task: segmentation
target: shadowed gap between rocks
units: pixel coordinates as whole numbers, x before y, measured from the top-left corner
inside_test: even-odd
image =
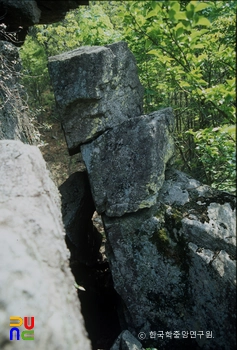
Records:
[[[81,307],[82,314],[84,318],[86,328],[94,350],[100,349],[109,350],[117,337],[121,331],[117,312],[120,302],[120,298],[114,289],[112,277],[111,273],[105,252],[105,238],[102,220],[95,210],[94,203],[91,194],[86,172],[76,172],[69,177],[59,188],[62,198],[62,212],[65,229],[67,234],[65,240],[68,248],[71,254],[70,259],[70,267],[76,281]]]

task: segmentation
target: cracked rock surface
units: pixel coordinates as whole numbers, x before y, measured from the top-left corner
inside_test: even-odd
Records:
[[[144,332],[147,336],[143,343],[167,349],[178,349],[190,347],[197,349],[232,349],[235,343],[236,280],[235,201],[234,196],[213,189],[200,183],[181,172],[171,169],[166,172],[166,179],[160,191],[157,205],[119,218],[110,218],[106,215],[102,215],[107,235],[107,253],[111,266],[116,291],[120,294],[124,303],[123,308],[129,331],[135,336],[140,332]],[[196,331],[203,331],[203,336],[192,339],[174,339],[157,339],[152,342],[148,335],[151,330],[168,331],[183,330]],[[212,331],[211,339],[206,336],[208,331]],[[172,192],[176,195],[171,197]]]
[[[87,46],[49,58],[49,70],[54,90],[56,101],[58,105],[69,153],[74,154],[80,150],[80,145],[84,143],[92,140],[107,130],[110,129],[124,121],[142,114],[143,96],[143,89],[137,75],[137,69],[134,57],[128,49],[126,42],[120,42],[105,46]]]
[[[135,212],[140,209],[150,207],[156,203],[157,199],[157,195],[163,183],[166,164],[173,155],[174,147],[173,140],[171,134],[173,130],[174,122],[174,118],[171,107],[160,111],[130,119],[117,126],[101,135],[94,141],[81,147],[82,154],[88,173],[93,196],[98,213],[105,213],[109,216],[121,216],[126,213]]]
[[[172,135],[174,124],[174,117],[170,107],[147,115],[142,115],[142,90],[136,72],[135,62],[125,43],[117,43],[104,47],[85,47],[50,59],[49,65],[57,102],[61,109],[63,125],[70,155],[81,151],[86,167],[96,211],[102,216],[106,237],[106,252],[113,279],[115,289],[121,299],[119,310],[121,329],[129,331],[135,338],[142,331],[141,346],[175,350],[183,349],[230,350],[236,347],[235,331],[236,293],[236,266],[235,197],[227,193],[214,190],[183,173],[171,168],[174,146]],[[114,345],[116,349],[132,349],[141,347],[133,340],[128,346],[121,336]],[[150,337],[150,332],[171,332],[171,337]],[[183,337],[183,332],[188,332],[188,337]]]
[[[32,349],[32,342],[24,341],[9,341],[9,317],[15,315],[22,317],[35,316],[35,334],[33,348],[37,350],[48,349],[57,350],[61,349],[82,350],[90,350],[90,344],[84,327],[84,323],[80,309],[80,304],[74,284],[74,280],[68,265],[68,253],[64,240],[65,233],[63,227],[60,208],[60,199],[58,191],[49,176],[46,165],[38,148],[33,146],[25,145],[19,141],[9,140],[0,141],[0,244],[1,248],[0,301],[1,308],[0,327],[0,349],[25,350]]]

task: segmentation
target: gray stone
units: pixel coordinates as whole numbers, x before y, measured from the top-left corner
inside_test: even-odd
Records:
[[[190,215],[182,220],[182,230],[185,237],[189,239],[192,238],[201,245],[205,244],[206,247],[212,250],[221,249],[225,249],[229,254],[234,255],[235,253],[235,241],[236,237],[235,228],[235,218],[232,211],[229,203],[222,204],[216,203],[211,203],[210,205],[205,207],[207,214],[206,214],[209,219],[208,221],[202,222],[197,217]],[[226,214],[226,216],[217,215],[222,212]]]
[[[95,211],[95,208],[89,185],[88,178],[86,172],[76,172],[69,177],[59,188],[62,199],[62,216],[67,236],[75,248],[71,247],[70,250],[74,252],[74,258],[79,261],[88,265],[92,265],[96,263],[98,258],[102,239],[100,234],[94,226],[92,221],[92,217]]]
[[[1,21],[6,27],[6,32],[0,29],[0,40],[13,41],[15,45],[20,46],[24,43],[25,36],[27,35],[28,27],[38,23],[42,24],[58,22],[64,18],[66,14],[70,9],[74,9],[81,5],[88,5],[89,1],[87,0],[57,0],[59,1],[50,0],[0,0],[1,16]],[[11,35],[7,35],[8,33],[12,34],[12,32],[16,32],[15,40],[11,40]]]
[[[189,200],[189,196],[187,190],[182,189],[178,186],[174,186],[170,188],[167,188],[166,195],[166,203],[169,203],[169,205],[175,204],[179,205],[183,205],[187,203]]]
[[[187,240],[191,238],[198,242],[198,246],[204,246],[212,250],[222,249],[227,251],[231,255],[235,256],[236,236],[236,222],[234,202],[234,197],[224,192],[215,190],[193,179],[178,170],[167,172],[169,179],[165,183],[160,193],[159,200],[166,205],[187,208],[186,214],[182,220],[182,233]],[[183,203],[182,201],[187,192],[190,199]],[[171,202],[170,193],[174,193],[177,188],[181,189],[175,193]],[[217,203],[215,197],[217,197]]]
[[[222,250],[218,252],[216,256],[212,259],[211,264],[213,267],[217,272],[226,282],[230,282],[233,286],[236,286],[236,260],[233,260],[233,259],[226,251]]]
[[[63,0],[59,0],[55,2],[55,0],[36,0],[38,6],[41,11],[41,15],[39,23],[41,24],[46,23],[46,24],[51,23],[58,22],[64,19],[65,16],[68,11],[74,9],[78,8],[80,6],[85,5],[89,5],[89,0],[69,0],[71,1]]]
[[[34,24],[39,23],[41,14],[41,12],[37,5],[37,1],[35,0],[27,1],[29,0],[17,0],[19,1],[11,0],[0,0],[1,5],[5,6],[6,13],[3,19],[5,20],[4,23],[12,25],[13,19],[16,15],[17,10],[18,12],[18,16],[20,16],[22,20],[22,26],[25,25],[29,27],[30,26]]]
[[[18,10],[18,15],[21,16],[22,20],[22,25],[24,24],[23,23],[28,26],[30,26],[34,24],[39,23],[41,15],[41,12],[37,5],[37,1],[35,0],[27,1],[29,0],[22,0],[18,1],[12,0],[1,0],[1,3],[3,3],[8,12],[14,13]],[[7,12],[6,15],[6,19],[9,18],[9,14]]]
[[[95,203],[97,212],[101,213],[105,212],[107,216],[120,216],[126,213],[134,212],[140,209],[150,207],[156,203],[158,193],[163,183],[166,164],[173,154],[174,145],[171,134],[173,129],[174,119],[171,108],[168,108],[160,111],[130,119],[108,131],[90,143],[81,146],[82,156],[88,172],[92,193]]]
[[[126,330],[122,332],[116,340],[110,350],[144,350],[141,343],[128,331]]]
[[[18,141],[6,140],[8,141],[0,141],[0,241],[1,253],[0,296],[1,311],[0,316],[0,349],[5,350],[29,350],[33,348],[37,350],[47,349],[58,350],[90,350],[90,345],[85,330],[74,280],[68,265],[68,253],[64,240],[65,233],[63,227],[60,209],[60,199],[58,191],[49,176],[46,165],[38,148],[34,146],[25,145]],[[9,341],[9,316],[35,316],[35,324],[34,341]]]
[[[126,322],[126,328],[136,337],[140,332],[144,332],[146,345],[164,349],[196,348],[225,350],[234,349],[236,345],[236,264],[235,199],[232,195],[212,189],[199,183],[183,173],[170,169],[166,174],[166,179],[160,191],[157,204],[149,209],[145,209],[117,218],[102,215],[107,237],[107,245],[106,252],[110,265],[115,288],[123,301],[123,311]],[[180,331],[180,335],[180,339],[158,338],[151,340],[149,331]],[[203,335],[192,338],[183,339],[181,332],[186,330],[199,332],[203,330]],[[175,189],[179,189],[172,201],[170,194],[175,193]],[[208,330],[213,333],[210,339],[207,335]]]
[[[137,69],[134,57],[128,48],[126,42],[120,42],[104,47],[102,46],[84,47],[49,58],[49,70],[56,100],[61,117],[67,143],[70,155],[78,152],[81,144],[92,140],[102,133],[111,128],[132,117],[138,116],[142,113],[143,95],[143,89],[139,81],[137,74]]]
[[[20,140],[25,143],[33,144],[38,141],[37,133],[30,120],[28,108],[26,101],[26,95],[22,86],[20,83],[20,77],[21,65],[17,48],[13,44],[2,41],[0,41],[0,139],[11,139]]]

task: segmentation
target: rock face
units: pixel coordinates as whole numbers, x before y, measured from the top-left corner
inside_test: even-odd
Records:
[[[0,139],[11,139],[20,140],[25,143],[35,143],[37,140],[37,134],[33,126],[30,122],[28,111],[28,107],[25,101],[26,99],[26,95],[24,95],[24,91],[20,83],[20,74],[21,66],[17,48],[11,43],[0,41]]]
[[[125,42],[121,42],[103,47],[96,46],[90,47],[84,47],[53,57],[49,58],[49,70],[54,90],[55,96],[61,115],[63,127],[69,151],[71,155],[77,153],[80,149],[80,145],[84,143],[92,140],[107,130],[112,128],[133,117],[139,116],[142,112],[143,94],[143,89],[139,81],[137,74],[137,69],[135,61]]]
[[[74,9],[81,5],[88,5],[90,1],[84,0],[72,0],[68,1],[62,0],[55,1],[51,0],[30,0],[32,1],[24,0],[0,0],[0,6],[1,16],[0,23],[4,23],[7,28],[7,32],[0,30],[0,40],[7,40],[10,36],[4,35],[12,32],[16,32],[16,41],[14,41],[17,46],[22,45],[26,36],[28,27],[37,24],[47,24],[59,21],[63,19],[67,11]]]
[[[92,221],[92,217],[95,211],[95,207],[91,193],[88,178],[86,172],[76,172],[69,177],[59,188],[62,198],[62,213],[64,226],[68,237],[73,246],[71,250],[74,248],[74,255],[77,260],[87,265],[92,265],[96,263],[98,258],[102,239],[100,234],[94,226]]]
[[[96,207],[97,212],[101,213],[105,212],[107,216],[120,216],[126,213],[133,212],[143,208],[150,207],[156,203],[157,195],[164,181],[164,172],[166,164],[173,154],[174,149],[171,134],[173,130],[174,122],[174,117],[170,108],[161,111],[138,117],[132,118],[124,122],[103,134],[94,141],[81,147],[82,154],[89,176],[92,192]]]
[[[0,322],[0,349],[33,349],[40,350],[49,348],[54,349],[89,350],[90,346],[85,330],[73,278],[68,266],[68,255],[64,240],[64,232],[61,218],[59,194],[49,175],[44,161],[38,148],[23,144],[19,141],[5,140],[0,142],[0,230],[1,264],[0,283],[1,287],[0,294],[1,313]],[[35,328],[34,341],[9,341],[9,316],[35,316]],[[24,330],[23,325],[20,330]]]
[[[130,331],[133,336],[140,339],[143,347],[154,347],[160,349],[187,349],[224,350],[235,349],[236,273],[235,236],[235,208],[234,197],[227,193],[214,190],[170,167],[174,144],[172,138],[174,119],[170,108],[146,115],[141,115],[141,90],[139,81],[135,74],[134,61],[126,58],[131,57],[124,42],[105,47],[87,47],[59,56],[51,58],[49,65],[57,102],[61,109],[64,128],[70,154],[81,150],[88,174],[93,198],[96,209],[102,216],[107,239],[107,247],[106,251],[113,278],[114,286],[122,301],[120,313],[121,328]],[[139,349],[139,344],[134,340],[126,342],[127,336],[123,333],[111,349]]]
[[[126,330],[122,332],[116,340],[110,350],[144,350],[141,343],[128,331]]]
[[[110,263],[116,290],[124,302],[124,311],[127,327],[135,336],[140,332],[144,332],[147,343],[166,349],[179,349],[193,346],[197,349],[234,349],[235,340],[236,284],[236,277],[235,208],[234,197],[226,193],[215,191],[180,172],[171,170],[166,173],[166,179],[158,197],[158,204],[151,208],[119,218],[113,218],[103,215],[103,219],[107,234],[107,252]],[[181,331],[196,331],[198,335],[184,339]],[[157,336],[162,332],[172,332],[171,340],[165,334],[163,339]],[[178,341],[174,336],[174,331],[179,331]],[[157,332],[154,338],[150,337],[150,331]]]

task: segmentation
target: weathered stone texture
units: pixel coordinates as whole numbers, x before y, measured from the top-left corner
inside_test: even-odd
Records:
[[[126,330],[122,332],[116,340],[110,350],[144,350],[141,343],[128,331]]]
[[[170,108],[146,115],[141,115],[142,91],[136,72],[135,63],[125,43],[118,43],[104,47],[85,47],[50,59],[49,66],[57,101],[62,113],[62,120],[69,151],[72,155],[80,150],[88,173],[92,194],[96,209],[102,216],[107,239],[106,252],[110,266],[115,288],[122,300],[121,321],[122,329],[128,329],[136,338],[141,331],[147,336],[141,341],[142,346],[176,350],[185,349],[226,350],[235,349],[236,274],[235,209],[234,197],[227,193],[214,190],[178,171],[168,170],[167,163],[170,166],[174,148],[172,133],[174,126],[174,117]],[[174,339],[149,338],[151,331],[189,331],[203,332],[202,336]],[[140,347],[135,340],[127,341],[121,336],[114,345],[114,349],[135,349]],[[206,337],[208,331],[212,332],[212,337]]]
[[[38,7],[37,5],[37,1],[35,0],[27,1],[29,0],[17,0],[19,1],[12,0],[0,0],[0,5],[4,8],[6,12],[4,17],[3,20],[8,24],[13,25],[14,21],[14,19],[18,22],[18,20],[20,24],[20,18],[15,18],[16,17],[16,13],[18,12],[18,16],[21,17],[22,23],[21,21],[21,26],[23,25],[30,26],[34,24],[39,23],[41,15],[41,11]]]
[[[37,350],[47,349],[58,350],[89,350],[90,346],[85,330],[73,278],[68,265],[68,253],[64,240],[64,233],[60,209],[60,200],[58,191],[50,178],[44,161],[38,148],[33,146],[25,145],[18,141],[0,141],[0,244],[1,248],[0,299],[1,310],[0,325],[0,348],[4,350],[15,349],[29,350],[33,348]],[[34,341],[9,341],[9,317],[16,315],[21,317],[35,316],[35,334]]]
[[[61,114],[62,122],[68,147],[70,154],[74,154],[78,152],[81,144],[92,140],[100,134],[130,118],[138,116],[142,114],[143,95],[143,89],[138,78],[136,64],[133,56],[127,47],[126,42],[121,42],[103,47],[96,46],[90,47],[84,47],[49,58],[49,69],[56,99]]]
[[[92,193],[98,213],[105,213],[109,216],[120,216],[126,213],[133,212],[143,208],[150,207],[156,203],[158,193],[164,181],[164,173],[166,164],[173,155],[174,147],[173,140],[171,135],[173,130],[174,118],[171,108],[167,108],[158,112],[154,112],[149,115],[145,115],[128,120],[101,135],[94,141],[88,144],[81,146],[82,156],[88,172]]]
[[[156,339],[152,345],[166,349],[179,349],[186,346],[204,349],[234,349],[235,345],[236,282],[235,229],[235,214],[234,197],[225,193],[216,191],[204,186],[180,172],[170,170],[167,174],[167,178],[160,192],[157,206],[124,216],[120,218],[113,218],[103,215],[103,219],[107,235],[107,251],[116,290],[124,302],[124,313],[127,323],[127,327],[135,336],[142,331],[146,333],[148,342],[150,330],[175,331],[173,330],[203,331],[205,336],[180,340]],[[206,331],[212,331],[213,339],[206,338]],[[179,188],[172,200],[169,195]]]

